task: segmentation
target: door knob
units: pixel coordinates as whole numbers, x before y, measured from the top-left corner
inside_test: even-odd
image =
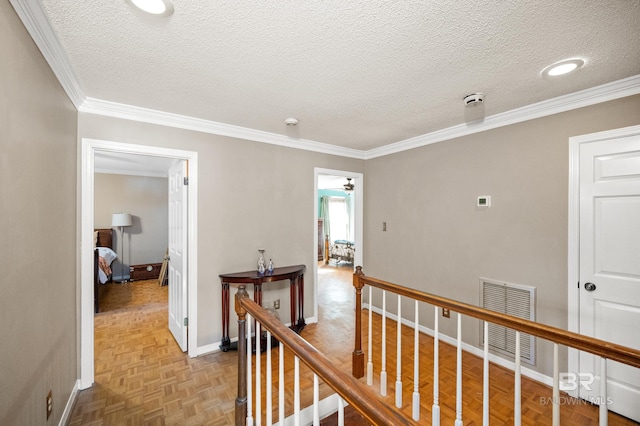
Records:
[[[585,291],[586,290],[590,292],[594,291],[596,289],[596,285],[594,283],[588,282],[584,284]]]

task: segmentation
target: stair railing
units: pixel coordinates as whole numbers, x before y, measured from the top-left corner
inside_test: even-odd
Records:
[[[235,297],[235,309],[238,316],[238,393],[235,405],[235,426],[244,426],[261,425],[264,410],[267,425],[271,425],[272,400],[270,375],[272,370],[270,355],[272,336],[277,340],[279,347],[279,387],[278,391],[279,417],[279,424],[284,425],[284,382],[283,377],[284,367],[283,357],[284,347],[293,352],[295,361],[294,376],[294,425],[300,424],[299,415],[300,404],[299,361],[304,364],[314,373],[314,425],[319,424],[318,413],[318,381],[322,380],[339,395],[337,409],[340,414],[345,402],[352,406],[359,414],[372,424],[379,425],[418,425],[415,421],[404,416],[400,411],[384,402],[370,389],[351,375],[337,368],[329,359],[301,337],[276,319],[272,314],[250,299],[244,285],[240,285]],[[261,379],[260,361],[262,328],[266,330],[265,344],[267,345],[266,356],[267,387],[266,404],[263,410],[260,405],[262,399],[260,387]],[[253,381],[251,376],[253,359],[255,359],[255,395],[252,395]],[[251,326],[254,319],[256,324],[255,335],[252,337]],[[255,412],[251,404],[254,399],[256,403]]]
[[[434,306],[434,354],[432,424],[440,425],[439,364],[438,354],[439,340],[438,318],[440,309],[448,309],[452,313],[457,313],[456,380],[456,425],[462,425],[462,337],[461,320],[463,314],[483,321],[484,343],[488,341],[488,331],[490,323],[504,326],[515,331],[514,382],[514,424],[521,425],[521,393],[520,334],[524,333],[553,342],[554,348],[552,412],[552,425],[560,425],[560,399],[558,349],[560,345],[591,353],[601,358],[599,376],[606,379],[600,381],[600,396],[597,400],[599,407],[599,425],[606,425],[608,413],[606,360],[616,361],[640,369],[640,351],[635,349],[528,320],[511,316],[395,284],[378,279],[365,276],[361,266],[357,266],[353,278],[356,296],[355,317],[355,340],[352,358],[352,374],[356,379],[365,376],[365,354],[362,349],[362,291],[365,285],[369,285],[369,303],[371,309],[372,287],[382,290],[382,302],[381,351],[384,359],[386,351],[386,292],[395,293],[398,298],[398,321],[397,354],[401,353],[400,325],[402,321],[400,297],[406,297],[414,300],[415,306],[413,358],[414,364],[414,391],[412,397],[412,419],[418,422],[420,418],[420,395],[418,387],[420,370],[418,349],[419,330],[418,303],[423,302]],[[489,424],[489,344],[485,343],[483,362],[483,424]],[[368,330],[368,360],[366,369],[367,383],[370,387],[373,383],[372,342],[372,317],[370,308]],[[400,357],[398,354],[396,389],[396,407],[402,407],[402,389]],[[380,369],[380,395],[386,395],[386,361],[382,359]]]

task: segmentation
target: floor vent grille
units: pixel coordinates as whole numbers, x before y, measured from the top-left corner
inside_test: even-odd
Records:
[[[525,319],[535,321],[535,287],[519,285],[484,279],[480,279],[480,303],[483,308]],[[490,351],[512,356],[515,356],[515,331],[502,326],[489,323],[489,347]],[[529,334],[521,333],[520,342],[521,360],[531,364],[535,364],[535,338]],[[485,344],[484,340],[483,323],[480,325],[480,337],[481,347]]]

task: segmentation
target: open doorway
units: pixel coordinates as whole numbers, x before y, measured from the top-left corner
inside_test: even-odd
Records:
[[[353,268],[357,265],[362,265],[363,253],[362,247],[363,239],[363,177],[361,173],[338,170],[315,168],[314,239],[317,255],[314,263],[315,293],[315,304],[314,308],[315,318],[318,319],[318,302],[321,289],[320,283],[326,280],[328,274],[350,281]]]
[[[184,281],[185,297],[185,309],[189,317],[189,335],[193,337],[186,344],[189,356],[194,358],[197,354],[197,200],[198,157],[196,152],[88,139],[82,139],[81,157],[82,169],[80,191],[81,191],[80,220],[80,292],[80,378],[79,389],[89,388],[94,382],[94,352],[93,255],[94,203],[95,197],[94,182],[96,153],[108,153],[122,155],[143,155],[176,163],[188,163],[188,183],[184,232],[184,251],[188,254],[186,262],[187,273]]]

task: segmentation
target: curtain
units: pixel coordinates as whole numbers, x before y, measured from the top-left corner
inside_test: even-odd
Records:
[[[348,240],[349,236],[348,231],[349,221],[345,197],[334,196],[336,197],[330,197],[329,204],[329,208],[331,219],[331,238],[332,242],[339,240]]]
[[[323,220],[324,226],[324,235],[329,236],[329,240],[331,243],[330,228],[330,217],[329,208],[330,196],[322,196],[320,202],[320,216]]]
[[[352,227],[352,222],[351,224],[353,214],[352,209],[352,199],[351,197],[348,193],[345,199],[346,206],[347,220],[347,239],[350,241],[354,241],[354,237]]]

